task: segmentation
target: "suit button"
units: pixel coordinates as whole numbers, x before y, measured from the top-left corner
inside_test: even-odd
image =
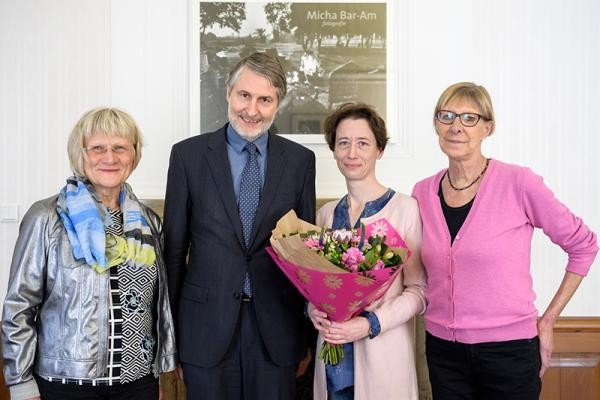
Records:
[[[235,299],[239,299],[241,298],[241,294],[239,292],[235,292],[234,291],[233,296]]]
[[[247,257],[246,255],[246,261],[249,262],[251,261],[252,257],[248,255]]]

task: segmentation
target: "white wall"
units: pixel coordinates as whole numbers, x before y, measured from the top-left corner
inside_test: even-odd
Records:
[[[486,141],[484,151],[487,156],[532,167],[574,212],[582,216],[593,231],[600,232],[600,159],[594,154],[600,147],[596,123],[600,110],[600,3],[595,0],[508,0],[496,1],[456,0],[398,1],[398,43],[399,143],[388,148],[377,169],[383,183],[409,193],[414,183],[447,165],[432,129],[431,111],[440,92],[453,82],[467,80],[485,85],[492,95],[496,109],[497,133]],[[57,193],[69,171],[65,148],[70,129],[81,114],[91,107],[110,104],[129,110],[141,126],[147,142],[142,162],[129,180],[139,197],[163,197],[170,145],[189,135],[189,1],[183,0],[0,0],[0,206],[18,205],[20,218],[33,201]],[[542,310],[549,302],[563,274],[567,257],[541,234],[535,236],[532,266],[538,307]],[[562,315],[600,315],[600,260]],[[344,184],[325,146],[311,146],[317,154],[317,195],[332,198],[345,192]],[[0,300],[5,292],[11,256],[19,222],[0,221]]]

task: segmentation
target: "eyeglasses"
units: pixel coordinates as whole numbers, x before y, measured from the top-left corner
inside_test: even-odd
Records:
[[[83,148],[88,154],[92,154],[98,156],[106,154],[110,146],[102,145],[93,145],[95,146],[83,147]],[[133,149],[127,146],[117,145],[111,145],[110,148],[112,152],[117,155],[122,155],[127,153]]]
[[[466,127],[471,127],[476,125],[482,117],[486,121],[486,118],[476,113],[466,113],[458,114],[454,112],[445,110],[441,110],[436,114],[436,118],[441,124],[451,125],[457,117],[458,117],[462,125]]]

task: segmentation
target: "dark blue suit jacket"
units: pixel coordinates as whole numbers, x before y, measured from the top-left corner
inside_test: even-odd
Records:
[[[276,135],[269,133],[267,169],[250,245],[247,250],[244,242],[228,157],[225,126],[217,131],[183,140],[173,146],[170,159],[164,214],[165,253],[172,308],[177,322],[179,355],[182,362],[204,367],[214,367],[223,357],[232,339],[239,318],[241,285],[246,271],[250,274],[259,329],[271,359],[280,366],[294,365],[306,355],[307,347],[306,321],[303,315],[304,301],[266,252],[271,232],[279,218],[293,208],[301,219],[313,222],[315,217],[315,157],[313,152],[296,143]]]

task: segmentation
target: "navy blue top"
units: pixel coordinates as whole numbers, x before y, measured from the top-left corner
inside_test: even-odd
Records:
[[[366,203],[364,209],[352,228],[348,211],[348,196],[346,195],[339,201],[335,208],[332,225],[332,229],[359,229],[361,219],[369,217],[381,211],[391,199],[396,192],[389,188],[382,196],[375,200]],[[353,343],[347,343],[343,345],[343,357],[337,365],[325,365],[328,391],[335,392],[354,385],[354,370]],[[376,318],[376,314],[372,315]]]
[[[248,141],[240,136],[229,123],[226,131],[227,149],[236,199],[239,200],[239,191],[241,180],[242,171],[247,161],[248,155],[244,150],[244,148]],[[258,152],[258,162],[261,175],[262,185],[264,186],[267,162],[268,133],[265,133],[252,142],[257,146]]]

